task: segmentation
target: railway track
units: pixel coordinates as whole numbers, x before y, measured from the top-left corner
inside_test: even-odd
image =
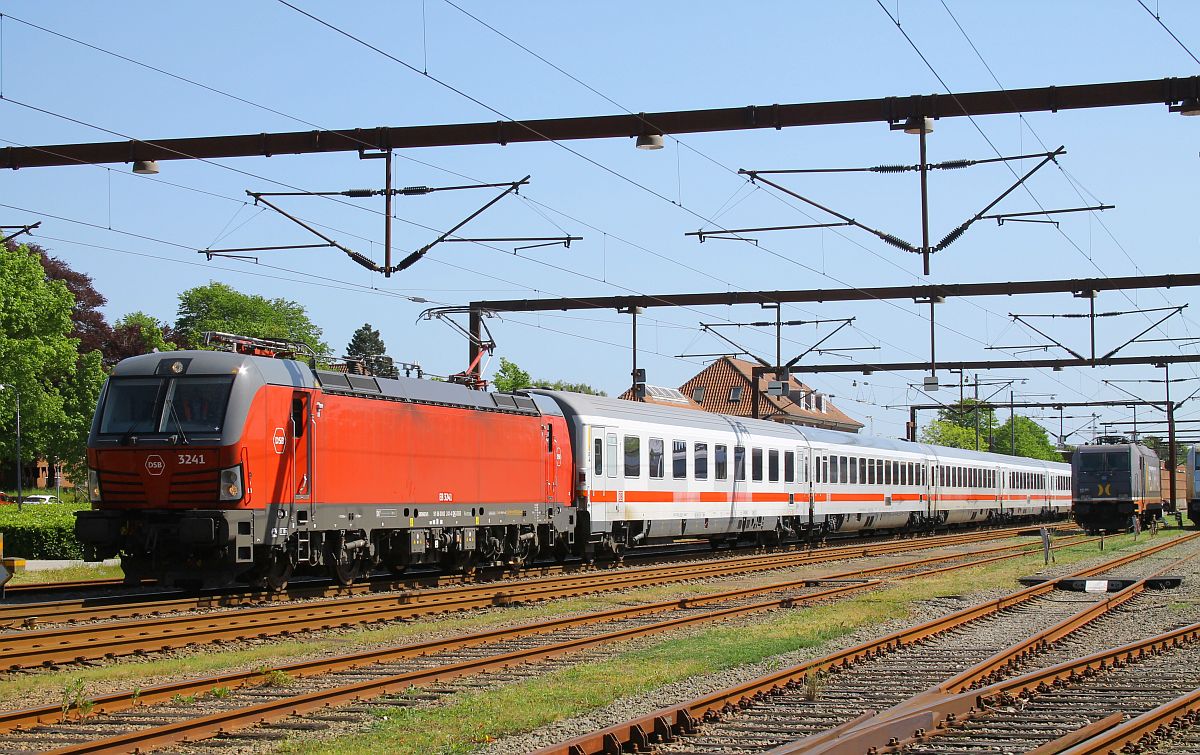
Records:
[[[19,584],[6,586],[4,602],[0,602],[0,612],[6,608],[5,602],[16,600],[61,600],[65,598],[74,601],[110,599],[114,591],[128,591],[118,598],[128,601],[165,596],[209,598],[228,596],[234,601],[245,599],[262,601],[274,597],[317,597],[318,588],[327,588],[339,594],[360,590],[426,587],[438,582],[440,576],[443,584],[466,581],[461,576],[441,575],[435,570],[416,569],[403,576],[379,575],[359,581],[351,587],[341,587],[324,578],[297,579],[285,590],[274,594],[244,586],[223,589],[193,590],[161,588],[149,580],[133,586],[120,579],[99,579]],[[684,545],[639,549],[625,555],[622,562],[609,561],[591,565],[575,560],[564,565],[551,562],[538,562],[522,569],[522,574],[547,576],[572,570],[588,570],[642,562],[702,557],[712,554],[711,546]],[[819,547],[843,548],[907,539],[951,537],[962,534],[945,530],[922,535],[899,537],[893,534],[870,537],[832,538]],[[511,575],[511,570],[497,567],[477,570],[475,578],[486,580],[504,579]],[[975,534],[1036,530],[1040,525],[1026,525],[1019,527],[994,527],[970,530]],[[1047,525],[1051,530],[1077,529],[1072,521],[1059,521]],[[732,552],[754,553],[756,545],[720,550],[723,558]],[[802,549],[804,544],[790,544],[787,548]],[[4,613],[0,613],[0,626],[4,620]]]
[[[42,621],[96,622],[42,629],[26,629],[0,633],[0,668],[19,669],[159,651],[201,644],[248,639],[417,617],[422,615],[534,601],[695,579],[705,579],[814,564],[835,560],[981,542],[995,537],[1014,536],[1023,529],[822,549],[810,552],[798,551],[619,570],[586,572],[493,584],[470,584],[441,589],[358,595],[292,603],[245,606],[238,609],[105,621],[114,609],[106,607],[53,606],[61,611],[44,618],[37,614],[11,617],[15,624],[28,627]],[[156,605],[139,604],[137,609],[149,612],[181,612],[198,606],[165,601]]]
[[[538,751],[540,755],[580,755],[636,749],[678,753],[790,752],[881,753],[913,736],[916,730],[933,731],[938,720],[970,710],[974,693],[961,691],[1010,673],[1020,663],[1143,593],[1149,582],[1141,578],[1118,593],[1101,597],[1072,593],[1052,593],[1063,577],[955,613],[684,703]],[[1090,578],[1115,569],[1134,570],[1130,565],[1186,543],[1189,551],[1198,551],[1198,532],[1073,572],[1070,578]],[[1179,566],[1179,561],[1142,566],[1147,576]],[[947,714],[942,711],[948,700],[956,701]]]
[[[626,640],[760,611],[821,601],[877,587],[879,574],[894,573],[893,579],[907,579],[1029,554],[1029,544],[1009,544],[970,554],[938,554],[886,565],[659,603],[624,607],[586,616],[545,621],[526,626],[291,665],[257,672],[225,675],[103,697],[89,702],[90,713],[107,715],[83,721],[77,712],[64,721],[61,705],[0,715],[0,728],[9,747],[43,748],[54,745],[56,753],[83,753],[143,751],[176,742],[191,741],[248,727],[262,721],[284,721],[277,730],[238,734],[248,739],[275,738],[287,730],[319,728],[348,713],[332,711],[328,707],[399,692],[406,695],[390,704],[409,705],[422,696],[437,695],[437,687],[412,693],[413,686],[436,684],[497,669],[507,675],[522,674],[520,664],[572,655]],[[206,698],[202,715],[172,701],[207,693],[214,689],[238,691],[220,699]],[[272,680],[287,679],[287,685],[272,685]],[[303,712],[304,720],[290,719]]]

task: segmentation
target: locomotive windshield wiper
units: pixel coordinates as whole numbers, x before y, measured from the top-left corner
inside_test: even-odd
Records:
[[[167,405],[170,411],[170,415],[174,420],[179,432],[179,436],[182,440],[182,444],[188,445],[189,441],[182,427],[182,424],[176,412],[173,400],[168,400]]]

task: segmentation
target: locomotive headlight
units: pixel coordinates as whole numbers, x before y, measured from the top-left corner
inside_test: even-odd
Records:
[[[240,465],[220,470],[219,485],[220,500],[225,501],[235,501],[240,500],[243,496],[242,466]]]
[[[88,468],[88,492],[90,502],[95,503],[102,501],[98,474],[96,470]]]

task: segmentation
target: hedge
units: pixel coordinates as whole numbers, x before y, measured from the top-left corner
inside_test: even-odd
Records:
[[[20,511],[15,503],[0,506],[0,531],[4,536],[4,555],[30,559],[83,559],[83,548],[74,536],[75,511],[88,508],[87,504],[25,504]]]

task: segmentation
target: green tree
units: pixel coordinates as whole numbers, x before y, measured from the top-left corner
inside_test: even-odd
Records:
[[[972,399],[966,399],[940,409],[937,418],[922,431],[921,440],[927,443],[965,449],[986,451],[988,447],[988,438],[994,435],[998,426],[994,410]]]
[[[995,441],[995,452],[1003,454],[1013,455],[1013,429],[1015,425],[1015,455],[1025,457],[1053,461],[1062,461],[1063,457],[1051,442],[1045,429],[1033,420],[1016,414],[1011,420],[1007,421],[996,430]]]
[[[493,386],[497,391],[510,392],[532,386],[529,373],[523,370],[516,364],[501,356],[500,365],[493,378]]]
[[[561,380],[550,381],[542,379],[533,380],[532,387],[544,388],[551,390],[581,393],[599,396],[607,396],[606,392],[595,388],[585,383],[573,383]]]
[[[172,351],[177,347],[173,342],[175,335],[170,325],[161,322],[152,316],[140,311],[135,311],[121,318],[113,328],[111,341],[106,354],[115,361],[155,351]]]
[[[921,441],[930,444],[955,448],[975,450],[986,450],[987,438],[985,434],[981,436],[980,449],[976,449],[976,435],[973,427],[967,428],[946,420],[936,419],[923,429],[921,435]]]
[[[1164,438],[1154,435],[1143,435],[1139,442],[1154,451],[1164,463],[1169,459],[1169,445],[1168,438]],[[1179,466],[1186,464],[1188,448],[1188,444],[1176,442],[1176,465]]]
[[[25,247],[0,247],[0,383],[13,387],[0,392],[0,456],[8,468],[15,453],[15,391],[20,393],[21,409],[22,461],[27,463],[38,458],[61,458],[77,462],[83,459],[86,436],[103,376],[99,350],[79,355],[79,339],[70,337],[75,327],[72,317],[76,299],[62,280],[50,280],[42,266],[42,255]]]
[[[227,332],[250,337],[295,341],[305,343],[319,355],[328,354],[329,348],[322,340],[322,330],[311,321],[302,305],[282,298],[270,299],[256,295],[243,293],[225,284],[216,282],[184,291],[179,296],[179,308],[175,328],[184,343],[193,348],[202,346],[204,331]]]
[[[398,376],[398,370],[391,359],[386,356],[386,346],[378,330],[372,328],[369,323],[365,323],[354,332],[346,348],[346,356],[363,360],[364,364],[371,374],[386,377],[394,377]]]

